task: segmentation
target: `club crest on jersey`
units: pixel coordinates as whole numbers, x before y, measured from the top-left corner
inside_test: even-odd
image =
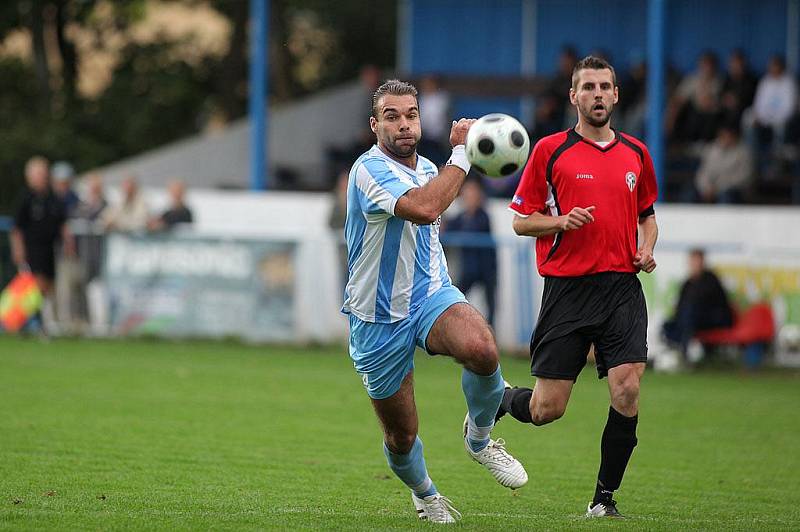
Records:
[[[625,176],[626,183],[630,191],[633,191],[636,183],[636,174],[633,172],[627,172]]]

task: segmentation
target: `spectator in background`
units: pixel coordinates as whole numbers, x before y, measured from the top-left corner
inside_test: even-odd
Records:
[[[82,233],[77,238],[78,255],[81,259],[84,269],[84,283],[88,283],[98,276],[101,269],[103,246],[103,236],[99,233],[102,228],[101,215],[108,205],[105,195],[102,176],[95,173],[86,177],[86,188],[76,211],[75,218],[72,223],[81,225]]]
[[[85,193],[80,201],[76,210],[75,217],[89,222],[93,222],[97,221],[103,211],[108,205],[107,201],[105,197],[102,176],[96,173],[87,176]]]
[[[686,363],[687,346],[696,332],[723,327],[730,327],[733,323],[733,316],[726,292],[717,276],[705,266],[705,251],[701,249],[694,249],[690,251],[688,261],[689,275],[686,281],[682,285],[677,305],[671,318],[663,324],[663,333],[667,340],[679,349]]]
[[[678,86],[667,107],[667,130],[673,140],[686,141],[709,140],[714,136],[716,128],[708,124],[708,120],[716,120],[715,116],[719,110],[719,102],[723,82],[718,70],[718,63],[717,56],[710,52],[705,52],[699,58],[696,72],[685,76]]]
[[[420,81],[418,98],[421,122],[425,131],[425,136],[421,139],[418,150],[438,166],[444,165],[449,155],[449,136],[451,124],[450,118],[451,110],[451,99],[449,93],[441,89],[439,81],[435,76],[426,76]]]
[[[147,227],[148,219],[148,208],[140,193],[137,181],[134,176],[128,176],[121,182],[122,202],[117,205],[110,205],[100,214],[103,227],[109,231],[132,232],[144,231]]]
[[[347,209],[347,192],[349,177],[349,171],[343,170],[338,174],[335,187],[333,191],[333,201],[331,211],[328,220],[328,225],[332,232],[332,236],[337,246],[337,253],[341,277],[341,285],[343,291],[349,278],[348,268],[348,259],[347,244],[344,238],[344,230],[346,221]]]
[[[533,128],[531,132],[531,145],[535,145],[538,140],[544,137],[562,130],[563,120],[563,100],[547,93],[537,100],[537,102],[534,113]]]
[[[578,60],[577,53],[574,47],[569,44],[562,46],[557,63],[557,69],[555,74],[548,85],[546,92],[547,96],[554,98],[557,104],[556,113],[554,118],[558,124],[557,131],[561,130],[574,126],[575,120],[575,115],[574,110],[569,101],[565,96],[572,86],[572,77],[573,69]]]
[[[640,57],[635,57],[625,80],[619,85],[625,89],[618,102],[621,115],[622,130],[638,137],[644,136],[644,127],[647,108],[646,95],[646,87],[647,69],[645,61]]]
[[[185,205],[185,183],[180,180],[172,180],[168,186],[168,192],[170,199],[170,207],[159,216],[148,221],[148,229],[152,231],[156,231],[171,230],[176,224],[191,224],[193,221],[193,216],[191,210]]]
[[[13,261],[19,271],[29,270],[35,275],[39,289],[45,298],[45,306],[43,310],[48,326],[51,322],[53,285],[56,271],[55,250],[58,243],[63,241],[64,253],[68,256],[73,256],[75,252],[74,241],[66,223],[66,215],[64,205],[53,193],[49,181],[49,163],[44,157],[36,156],[28,161],[25,168],[26,187],[19,198],[10,235],[10,241]]]
[[[465,295],[474,285],[481,285],[484,290],[487,307],[487,321],[494,327],[497,275],[496,249],[492,237],[490,219],[485,209],[485,198],[480,181],[473,179],[466,180],[461,190],[462,212],[446,224],[446,233],[464,233],[463,237],[472,237],[475,242],[459,241],[461,265],[460,274],[456,284]]]
[[[58,161],[53,164],[51,169],[52,187],[54,193],[64,206],[65,212],[68,218],[73,218],[80,201],[78,196],[72,187],[74,175],[74,169],[68,162],[62,161]]]
[[[700,200],[707,203],[741,203],[744,191],[750,183],[753,173],[753,161],[751,150],[740,138],[738,127],[733,124],[725,124],[720,129],[714,142],[703,148],[701,155],[701,163],[695,178],[696,193]]]
[[[797,87],[794,79],[786,70],[784,59],[779,56],[773,56],[769,62],[767,72],[759,82],[756,90],[753,109],[754,128],[761,147],[770,143],[779,144],[783,142],[785,129],[787,124],[797,111],[798,103]]]
[[[85,315],[83,300],[83,268],[77,257],[81,246],[84,242],[85,229],[71,225],[71,229],[74,235],[76,253],[57,253],[55,281],[55,305],[57,318],[60,330],[70,333],[80,333],[81,324]],[[66,216],[71,224],[76,218],[81,200],[73,188],[74,169],[67,161],[59,161],[52,164],[51,175],[53,192],[62,204]]]
[[[722,104],[725,114],[725,123],[740,123],[744,110],[752,105],[758,80],[749,67],[746,57],[741,49],[735,49],[728,58],[728,65],[727,76],[722,87]]]

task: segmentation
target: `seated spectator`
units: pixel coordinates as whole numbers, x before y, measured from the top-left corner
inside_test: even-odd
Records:
[[[159,216],[148,221],[148,228],[152,231],[157,231],[170,230],[176,225],[181,223],[190,224],[193,220],[193,216],[191,210],[185,205],[185,182],[178,180],[174,180],[168,184],[168,193],[170,197],[170,207]]]
[[[458,288],[465,294],[475,285],[481,285],[484,290],[487,306],[487,313],[486,318],[490,325],[494,325],[495,305],[495,299],[497,280],[496,250],[491,239],[491,226],[489,216],[485,209],[485,197],[479,180],[469,179],[464,184],[461,190],[461,197],[464,209],[460,214],[445,224],[446,233],[470,233],[474,235],[476,240],[481,240],[471,245],[467,242],[460,242],[461,262],[460,274],[457,283]]]
[[[710,270],[706,268],[704,260],[704,251],[700,249],[692,249],[689,255],[689,276],[682,286],[677,304],[672,318],[665,322],[663,326],[663,334],[668,341],[679,349],[686,363],[686,355],[689,342],[698,331],[731,326],[733,322],[733,316],[726,292],[717,276]]]
[[[619,108],[621,116],[620,120],[622,130],[632,135],[639,137],[644,136],[645,119],[647,108],[646,95],[647,66],[643,59],[637,58],[621,85],[624,94],[620,94]]]
[[[722,105],[725,111],[725,120],[738,124],[741,120],[743,112],[752,105],[758,81],[756,76],[751,71],[744,53],[741,49],[735,49],[729,57],[727,75],[722,88]]]
[[[681,81],[668,104],[666,116],[668,133],[673,140],[687,141],[708,140],[713,137],[713,130],[709,136],[708,129],[703,127],[704,121],[707,117],[716,114],[722,87],[722,80],[718,70],[718,61],[716,55],[710,52],[705,52],[699,58],[696,72],[688,75]]]
[[[741,140],[737,126],[726,124],[721,127],[714,142],[703,148],[701,155],[701,163],[695,178],[695,188],[700,200],[707,203],[741,203],[744,191],[750,183],[753,173],[753,159],[750,148]]]
[[[537,141],[544,137],[562,130],[563,120],[563,114],[562,110],[563,104],[563,98],[557,98],[552,95],[545,95],[537,101],[534,113],[533,128],[531,131],[531,145],[535,145]]]
[[[572,75],[574,66],[578,62],[577,51],[573,46],[567,44],[562,46],[558,59],[556,72],[548,84],[545,95],[554,98],[557,105],[555,113],[554,119],[558,125],[556,131],[560,131],[574,126],[575,121],[574,108],[570,103],[567,96],[572,85]]]
[[[148,219],[148,208],[143,198],[139,192],[138,184],[134,176],[128,176],[122,181],[121,186],[123,197],[122,202],[116,205],[109,205],[101,214],[101,220],[105,229],[110,231],[129,232],[136,232],[146,230]]]
[[[771,143],[778,144],[782,143],[786,126],[797,111],[798,94],[795,79],[786,71],[784,59],[779,56],[775,56],[770,59],[766,75],[759,82],[756,90],[753,108],[753,116],[755,131],[761,147]]]
[[[446,163],[450,150],[449,142],[451,103],[450,95],[440,87],[438,79],[432,76],[426,76],[420,80],[418,98],[420,113],[420,119],[425,129],[425,133],[420,142],[418,152],[433,161],[437,166]]]

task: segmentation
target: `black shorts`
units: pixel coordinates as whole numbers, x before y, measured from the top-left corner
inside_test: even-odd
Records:
[[[625,363],[647,362],[647,313],[643,291],[635,273],[604,272],[585,276],[565,278],[553,277],[545,278],[543,299],[538,321],[531,340],[531,375],[545,378],[575,380],[586,363],[590,345],[594,343],[597,368],[599,378],[606,376],[609,369]]]
[[[51,280],[55,279],[55,253],[54,248],[51,244],[50,246],[28,246],[26,250],[27,261],[32,273],[41,275]]]

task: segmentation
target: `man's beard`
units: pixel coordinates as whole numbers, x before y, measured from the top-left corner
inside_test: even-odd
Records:
[[[394,155],[398,157],[403,158],[409,157],[415,153],[420,140],[421,139],[416,139],[414,143],[410,145],[400,145],[395,141],[385,143],[386,149]]]
[[[589,125],[593,127],[599,128],[605,126],[609,121],[613,112],[614,107],[612,103],[603,118],[598,120],[592,116],[593,109],[596,104],[592,104],[592,105],[588,112],[586,112],[582,109],[580,110],[581,114]]]

